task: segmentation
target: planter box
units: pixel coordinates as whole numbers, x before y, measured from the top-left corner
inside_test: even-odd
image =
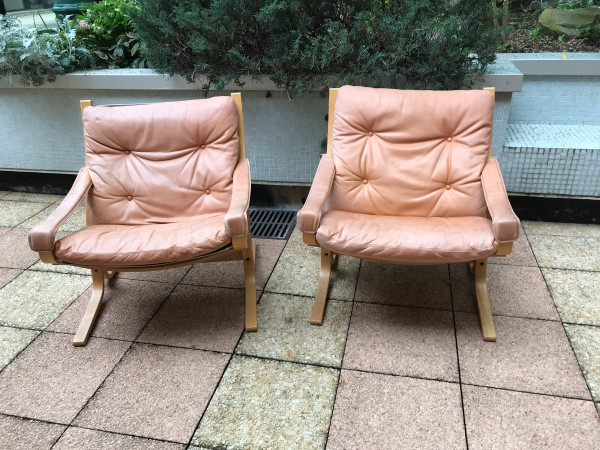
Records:
[[[0,170],[76,173],[84,164],[82,132],[78,100],[91,98],[95,104],[118,104],[159,102],[203,98],[205,93],[199,89],[201,82],[191,84],[181,77],[166,77],[148,69],[122,69],[73,73],[58,77],[55,83],[46,83],[39,87],[22,87],[16,79],[12,87],[0,79]],[[232,86],[227,88],[236,91],[242,91],[248,156],[251,163],[253,181],[259,183],[307,185],[312,181],[320,156],[324,152],[327,133],[327,121],[328,99],[318,93],[312,93],[291,101],[267,78],[259,81],[248,80],[243,90]],[[501,149],[506,129],[511,94],[521,88],[522,75],[512,67],[496,66],[482,84],[497,87],[497,99],[494,147]],[[209,92],[209,96],[230,94],[230,90]]]

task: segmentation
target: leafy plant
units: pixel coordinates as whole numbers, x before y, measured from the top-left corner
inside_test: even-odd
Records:
[[[537,27],[529,31],[529,35],[530,37],[535,39],[540,37],[540,31]]]
[[[93,53],[95,67],[100,68],[135,67],[146,67],[146,60],[141,56],[140,43],[132,24],[131,13],[136,7],[134,0],[103,0],[99,2],[85,5],[83,14],[77,16],[74,24],[77,28],[77,39]]]
[[[25,28],[14,16],[0,16],[0,77],[5,77],[11,85],[13,81],[13,76],[18,75],[22,84],[27,86],[31,85],[38,86],[47,80],[53,82],[57,75],[64,73],[64,68],[59,61],[48,44],[48,40],[40,40],[36,30]]]
[[[57,18],[57,27],[55,31],[47,29],[38,36],[40,42],[45,43],[64,70],[65,73],[92,67],[94,63],[90,50],[86,48],[77,40],[77,29],[72,27],[70,23],[70,17],[63,19]]]
[[[492,6],[489,0],[467,0],[444,2],[428,0],[284,0],[138,0],[138,9],[133,12],[133,20],[147,51],[150,65],[162,73],[181,74],[191,81],[205,75],[203,87],[223,88],[229,81],[243,86],[243,76],[267,75],[291,97],[340,82],[373,85],[385,84],[418,88],[449,89],[464,86],[470,73],[481,74],[494,59],[500,35],[492,23]]]
[[[593,44],[600,44],[600,24],[598,24],[580,28],[581,33],[580,37],[588,41]]]

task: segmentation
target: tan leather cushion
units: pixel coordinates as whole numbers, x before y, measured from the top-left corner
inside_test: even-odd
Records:
[[[491,221],[485,218],[476,216],[466,217],[413,217],[368,215],[341,211],[326,211],[322,215],[316,239],[323,248],[330,249],[337,253],[392,262],[419,263],[437,263],[470,261],[486,257],[494,253],[498,245],[494,238]]]
[[[214,251],[230,243],[231,239],[225,233],[223,213],[207,217],[201,217],[198,221],[164,224],[138,225],[92,225],[59,240],[55,247],[55,254],[58,259],[72,264],[92,266],[105,266],[110,268],[168,263],[188,260]]]
[[[209,99],[141,105],[88,107],[84,111],[86,158],[93,184],[88,200],[91,224],[112,224],[135,225],[191,220],[204,214],[227,212],[231,199],[233,172],[239,157],[238,122],[235,103],[228,95]]]
[[[486,160],[490,138],[494,97],[485,90],[453,91],[407,91],[346,86],[339,89],[335,109],[332,144],[336,173],[331,192],[329,209],[361,213],[406,216],[484,216],[486,209],[480,178]]]

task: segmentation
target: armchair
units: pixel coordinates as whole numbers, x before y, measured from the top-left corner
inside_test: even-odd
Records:
[[[256,331],[255,245],[251,237],[249,213],[250,187],[250,168],[245,155],[245,148],[241,94],[235,93],[228,97],[216,97],[209,99],[141,105],[102,106],[92,107],[90,101],[81,101],[87,167],[81,169],[70,191],[55,211],[43,222],[29,232],[30,249],[38,252],[43,262],[76,266],[90,269],[92,273],[92,295],[73,342],[75,346],[85,346],[98,313],[103,294],[104,280],[121,271],[152,271],[208,262],[242,260],[245,273],[246,307],[245,327],[247,331]],[[56,232],[85,197],[87,226],[83,229],[56,241]]]
[[[484,340],[495,341],[496,337],[486,285],[487,257],[509,255],[519,231],[519,222],[510,205],[497,161],[491,155],[494,97],[493,87],[478,91],[407,91],[346,86],[330,90],[328,148],[320,163],[307,200],[298,214],[298,225],[306,244],[321,247],[321,273],[310,322],[321,325],[323,321],[333,255],[338,254],[395,264],[441,264],[466,262],[473,268],[479,316]]]

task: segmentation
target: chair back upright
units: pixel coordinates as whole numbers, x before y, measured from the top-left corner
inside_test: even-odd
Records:
[[[93,182],[93,188],[88,196],[89,224],[116,224],[137,225],[186,221],[227,213],[231,200],[233,173],[241,152],[238,130],[238,112],[235,100],[227,95],[206,99],[138,105],[108,106],[88,106],[83,111],[86,162]]]
[[[481,184],[481,174],[487,159],[492,133],[494,94],[486,90],[440,91],[414,91],[345,86],[337,90],[332,121],[331,146],[336,172],[329,198],[328,209],[368,214],[430,217],[473,216],[485,217],[487,209]]]

